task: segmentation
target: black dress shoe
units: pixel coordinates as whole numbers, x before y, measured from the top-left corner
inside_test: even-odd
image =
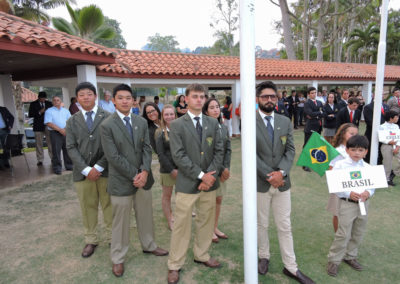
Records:
[[[388,180],[390,181],[387,181],[388,185],[393,186],[395,186],[395,184],[392,180]]]
[[[59,175],[61,175],[61,171],[54,171],[54,174]]]
[[[265,275],[268,271],[269,264],[269,260],[265,258],[261,258],[260,260],[259,258],[258,265],[258,273],[262,275]]]
[[[304,171],[309,172],[311,172],[310,168],[304,166],[302,167]]]
[[[389,177],[389,178],[392,182],[393,180],[396,176],[392,170]]]
[[[283,274],[284,274],[300,283],[305,284],[315,284],[315,282],[307,276],[305,275],[299,270],[296,271],[296,275],[293,274],[285,268],[283,270]]]

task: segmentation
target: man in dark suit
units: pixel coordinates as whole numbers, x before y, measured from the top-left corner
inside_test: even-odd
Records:
[[[5,146],[5,144],[6,138],[13,126],[14,121],[14,117],[9,111],[6,107],[0,106],[0,143],[3,150]],[[2,156],[0,160],[0,170],[4,169],[4,167],[9,168],[10,166],[9,162],[9,158],[7,154],[2,154]]]
[[[371,103],[366,105],[364,108],[363,112],[366,125],[366,130],[364,135],[366,136],[369,142],[369,150],[365,158],[365,161],[369,163],[370,162],[371,142],[372,132],[373,120],[374,98],[374,94],[373,94]],[[385,113],[390,110],[389,106],[383,102],[382,103],[381,112],[380,125],[382,125],[385,121]],[[383,158],[380,150],[378,152],[378,160],[377,164],[382,164],[382,160]],[[380,142],[379,144],[379,148],[377,149],[380,149],[381,144]]]
[[[288,117],[289,117],[289,114],[287,110],[282,101],[278,101],[276,105],[275,104],[274,112],[285,116]]]
[[[343,89],[343,90],[340,100],[339,99],[338,104],[339,110],[346,107],[348,103],[349,95],[349,90],[347,89]]]
[[[360,101],[355,97],[351,97],[348,101],[347,107],[343,108],[340,109],[336,116],[336,129],[338,129],[342,124],[347,123],[352,123],[358,127],[361,117],[361,112],[358,108],[359,104],[360,106]]]
[[[112,211],[110,197],[107,191],[107,178],[108,174],[107,163],[101,143],[100,132],[100,124],[110,115],[96,104],[97,95],[95,86],[88,82],[81,82],[76,88],[75,92],[82,109],[75,114],[67,121],[66,132],[66,146],[69,156],[73,163],[73,180],[80,204],[85,232],[85,246],[82,252],[82,257],[90,257],[94,252],[99,242],[97,235],[98,213],[98,208],[100,203],[103,212],[103,216],[107,234],[106,239],[107,243],[111,242]]]
[[[210,256],[208,252],[211,245],[215,222],[216,190],[219,185],[218,177],[223,161],[224,147],[218,120],[202,114],[202,108],[205,102],[205,87],[196,83],[186,87],[185,99],[188,106],[188,112],[183,116],[171,122],[170,137],[170,144],[172,157],[178,168],[178,174],[176,182],[176,200],[175,221],[171,236],[170,255],[168,261],[168,283],[177,283],[179,279],[179,272],[184,263],[191,238],[192,210],[196,204],[197,211],[196,222],[196,234],[194,240],[194,261],[210,268],[217,268],[221,266],[219,262]]]
[[[257,188],[258,252],[259,259],[258,266],[258,272],[263,275],[268,272],[270,256],[270,248],[268,235],[269,219],[270,210],[272,210],[277,228],[282,261],[284,265],[283,273],[301,283],[314,283],[311,279],[302,273],[298,268],[294,251],[290,217],[291,208],[290,191],[291,186],[289,172],[292,166],[295,154],[295,148],[293,136],[293,128],[289,119],[279,114],[274,114],[273,110],[277,101],[277,89],[273,82],[267,81],[258,85],[256,91],[256,98],[259,105],[259,109],[256,114],[257,174]]]
[[[315,87],[311,87],[307,89],[308,99],[304,104],[304,114],[307,119],[306,124],[304,130],[304,142],[303,149],[313,132],[317,132],[320,134],[322,130],[322,120],[324,116],[323,104],[318,100],[316,100],[317,91]],[[310,172],[311,170],[307,167],[303,167],[303,170]]]
[[[45,135],[48,148],[48,153],[51,160],[52,158],[52,147],[50,139],[50,134],[48,128],[44,125],[44,121],[45,111],[53,106],[51,102],[47,100],[47,96],[46,92],[42,91],[38,93],[38,99],[30,103],[29,110],[29,117],[33,117],[33,130],[35,134],[37,164],[37,166],[42,166],[44,157],[43,148],[43,140]]]
[[[111,195],[112,213],[113,211],[112,226],[111,259],[113,264],[112,271],[116,277],[121,277],[124,272],[125,257],[129,247],[130,218],[132,207],[134,207],[139,238],[144,253],[151,253],[157,256],[167,255],[168,251],[158,247],[154,240],[153,216],[151,187],[154,182],[151,170],[152,150],[150,145],[148,129],[146,120],[132,113],[133,97],[132,89],[127,84],[120,84],[113,89],[113,102],[116,108],[116,112],[109,116],[101,125],[101,141],[108,164],[109,169],[108,184],[107,192]]]

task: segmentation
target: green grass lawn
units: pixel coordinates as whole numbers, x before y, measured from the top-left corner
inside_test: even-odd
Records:
[[[108,243],[101,242],[94,255],[86,260],[80,256],[84,243],[79,204],[72,183],[71,174],[10,191],[0,192],[0,283],[166,283],[167,271],[167,258],[142,254],[135,227],[131,228],[132,244],[127,255],[124,276],[120,279],[115,278],[111,271],[111,263]],[[318,283],[399,283],[400,243],[397,239],[400,235],[400,227],[396,219],[400,214],[400,186],[377,191],[370,204],[368,228],[359,252],[359,261],[367,268],[362,272],[353,271],[347,264],[340,265],[338,277],[332,278],[326,274],[327,254],[334,236],[331,221],[331,216],[325,209],[329,197],[325,177],[321,178],[315,173],[306,173],[299,167],[293,166],[291,173],[292,185],[292,222],[295,250],[299,268]],[[181,273],[181,283],[244,283],[243,256],[241,159],[240,139],[236,138],[232,142],[233,149],[232,160],[232,176],[228,183],[228,190],[224,198],[220,223],[220,229],[229,235],[229,239],[212,245],[210,253],[224,264],[219,270],[212,270],[200,265],[193,263],[193,252],[189,249],[186,262]],[[297,283],[282,274],[283,266],[281,260],[275,225],[271,219],[270,237],[271,249],[270,270],[266,276],[259,276],[259,283]],[[161,188],[158,181],[158,165],[152,165],[157,180],[152,190],[156,239],[159,246],[169,249],[170,234],[163,216],[161,206]],[[296,162],[303,143],[303,132],[299,129],[295,132],[296,152]],[[103,225],[100,221],[100,237],[104,235]],[[395,183],[399,183],[400,179],[396,178]]]

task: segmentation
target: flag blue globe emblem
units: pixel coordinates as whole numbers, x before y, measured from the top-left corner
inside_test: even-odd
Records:
[[[322,147],[314,148],[310,149],[311,162],[314,164],[314,163],[318,163],[319,164],[328,162],[328,158],[327,147],[325,146],[320,146]]]

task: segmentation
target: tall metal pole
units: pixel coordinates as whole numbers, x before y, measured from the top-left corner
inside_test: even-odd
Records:
[[[245,284],[258,284],[257,243],[257,201],[256,162],[256,131],[255,100],[255,26],[254,13],[255,9],[254,0],[240,0],[240,65],[241,107],[241,123],[242,163],[242,177],[243,199],[243,223],[244,245],[244,262]]]
[[[386,41],[387,22],[388,14],[388,4],[389,0],[383,0],[381,8],[381,16],[380,35],[380,39],[378,47],[378,56],[376,74],[375,93],[374,102],[373,119],[373,123],[371,141],[371,146],[370,165],[377,165],[378,151],[379,151],[378,147],[379,143],[378,138],[378,129],[380,124],[383,90],[385,67]]]

